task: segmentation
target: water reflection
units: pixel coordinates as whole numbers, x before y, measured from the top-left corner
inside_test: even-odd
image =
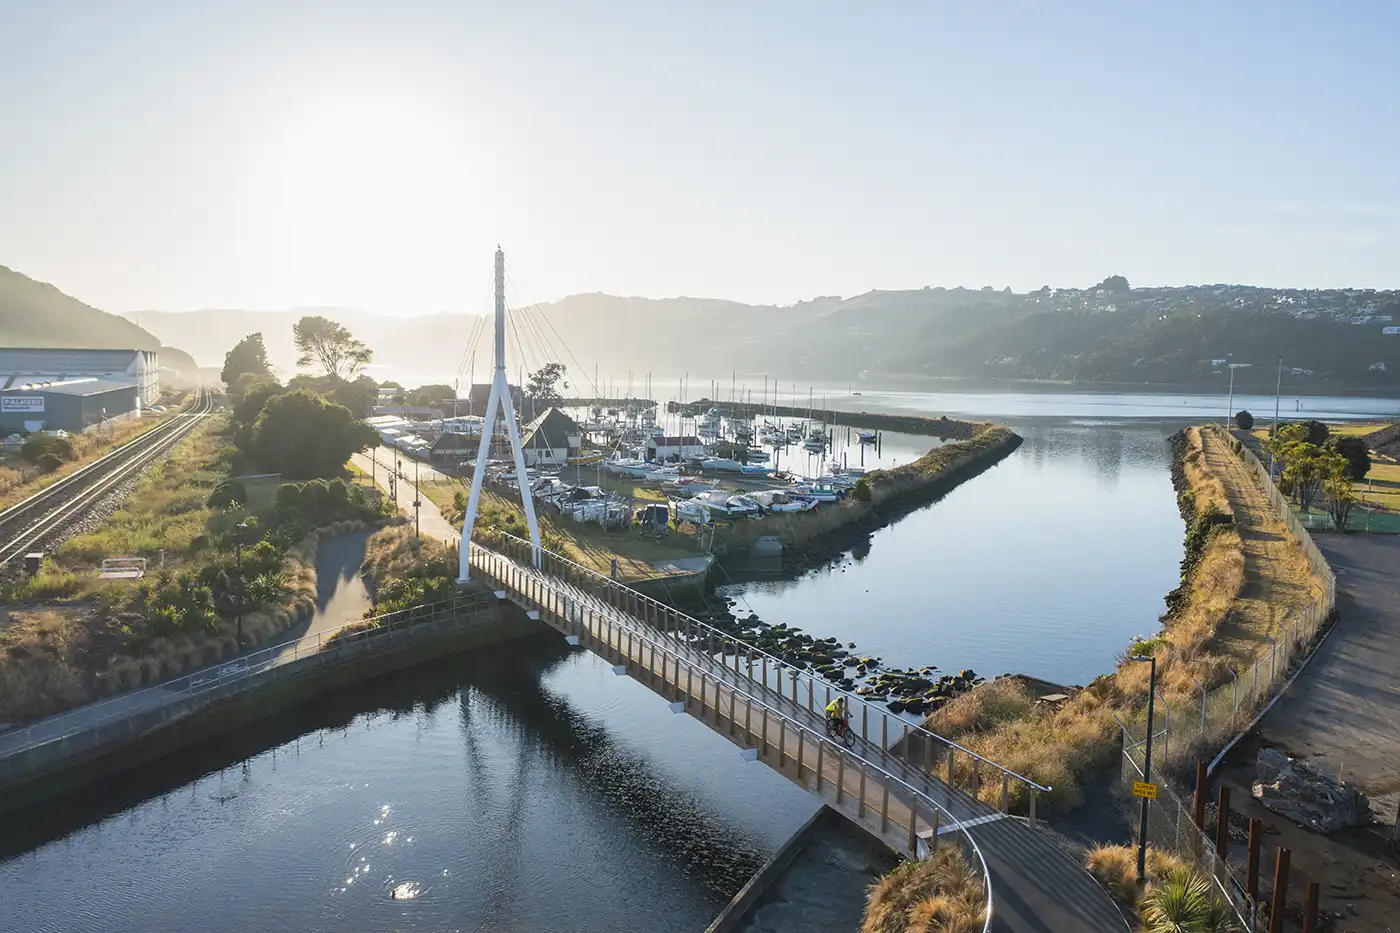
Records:
[[[552,634],[411,670],[324,698],[18,816],[5,834],[0,889],[7,897],[7,928],[30,930],[349,929],[637,930],[703,928],[724,901],[815,806],[778,776],[742,762],[732,747],[595,658],[569,649]]]
[[[1037,420],[1013,425],[1026,441],[1013,455],[935,503],[904,515],[834,561],[792,579],[750,581],[720,588],[767,621],[796,623],[818,635],[856,641],[862,650],[899,666],[935,664],[948,671],[971,667],[986,675],[1017,670],[1065,683],[1083,683],[1114,666],[1115,656],[1133,634],[1154,630],[1164,594],[1175,585],[1183,531],[1169,475],[1166,439],[1176,425],[1133,421],[1091,426],[1062,421]]]

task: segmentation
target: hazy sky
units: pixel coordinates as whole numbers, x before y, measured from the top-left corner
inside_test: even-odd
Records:
[[[541,301],[580,291],[772,301],[925,285],[1086,285],[1117,272],[1138,284],[1239,281],[1270,285],[1394,287],[1400,270],[1400,3],[1247,3],[717,2],[267,2],[0,0],[0,262],[109,310],[345,304],[396,314],[487,306],[492,248],[500,241],[524,296]]]

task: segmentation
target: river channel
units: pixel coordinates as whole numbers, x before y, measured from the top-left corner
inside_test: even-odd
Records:
[[[11,818],[0,841],[0,886],[6,931],[296,930],[305,932],[410,930],[701,931],[744,880],[816,809],[813,799],[786,782],[599,660],[546,634],[367,683]],[[1131,635],[1151,631],[1177,574],[1182,532],[1167,471],[1166,437],[1183,421],[1202,417],[1192,404],[1124,396],[1115,404],[1014,402],[998,416],[991,395],[923,410],[999,418],[1027,438],[1014,455],[933,505],[914,511],[832,564],[791,579],[746,580],[729,591],[765,618],[852,640],[891,663],[1023,672],[1080,684],[1107,669]],[[866,393],[831,407],[911,411],[934,400]],[[885,436],[880,461],[919,455],[922,439]],[[1338,415],[1394,412],[1394,403],[1336,399]]]

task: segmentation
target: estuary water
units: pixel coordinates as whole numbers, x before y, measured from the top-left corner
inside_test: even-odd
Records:
[[[6,930],[96,933],[100,931],[584,931],[701,931],[754,870],[816,809],[815,801],[634,682],[548,633],[361,684],[6,819],[0,842],[0,886]],[[1023,446],[1003,462],[936,502],[875,533],[868,543],[796,579],[745,580],[729,592],[764,617],[853,641],[892,664],[936,664],[943,670],[1020,671],[1067,683],[1083,682],[1108,669],[1131,635],[1151,631],[1177,575],[1183,533],[1167,471],[1166,437],[1182,423],[1203,417],[1193,403],[1120,395],[1115,401],[964,394],[958,397],[866,392],[828,403],[835,408],[946,413],[1002,420],[1026,438]],[[923,454],[929,439],[885,434],[875,458],[884,466]],[[1375,417],[1396,411],[1395,402],[1328,400],[1332,417]]]

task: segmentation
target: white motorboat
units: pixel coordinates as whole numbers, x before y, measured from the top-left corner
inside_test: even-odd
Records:
[[[719,490],[711,490],[694,496],[691,501],[700,505],[708,510],[712,518],[736,519],[757,515],[761,511],[758,503],[739,495],[735,495]]]
[[[712,521],[708,508],[705,504],[694,499],[674,501],[673,506],[677,519],[699,524],[708,524]]]
[[[877,433],[873,431],[857,431],[857,437],[860,444],[874,444],[877,440]]]
[[[750,447],[747,451],[747,458],[750,463],[765,463],[770,459],[770,455],[765,451],[757,447]]]
[[[717,457],[704,457],[699,460],[699,466],[701,470],[706,472],[715,471],[739,472],[743,465],[736,459]]]
[[[816,501],[811,499],[794,499],[784,490],[765,490],[746,494],[748,498],[755,501],[766,510],[772,512],[796,512],[810,510],[816,506]]]
[[[787,493],[791,498],[808,500],[818,503],[826,503],[835,502],[844,497],[844,491],[829,483],[811,483],[794,486],[788,489]]]
[[[691,476],[682,475],[669,480],[663,481],[662,485],[669,495],[686,497],[690,497],[716,488],[719,480],[706,480]]]

